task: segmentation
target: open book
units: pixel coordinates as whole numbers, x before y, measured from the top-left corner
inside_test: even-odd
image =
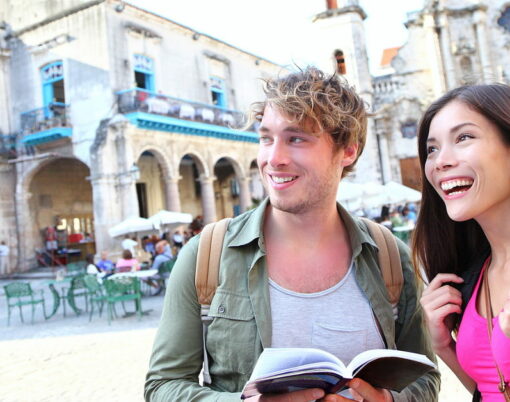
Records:
[[[367,350],[357,355],[347,366],[335,356],[323,350],[310,348],[266,348],[260,356],[254,368],[253,372],[242,393],[242,400],[257,394],[289,392],[307,388],[319,388],[324,389],[326,393],[336,393],[346,388],[346,383],[353,378],[361,378],[375,387],[390,389],[398,392],[430,370],[437,366],[424,355],[397,350],[383,349]]]

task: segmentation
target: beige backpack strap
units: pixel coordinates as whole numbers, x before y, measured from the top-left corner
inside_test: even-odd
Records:
[[[397,306],[403,286],[403,275],[400,257],[397,242],[395,238],[389,229],[366,218],[362,218],[379,249],[378,256],[380,270],[388,292],[390,301],[393,306]]]
[[[224,238],[228,225],[231,218],[226,218],[217,222],[208,224],[201,231],[198,250],[195,280],[198,300],[201,305],[210,305],[218,284],[219,267]]]
[[[217,222],[206,225],[201,232],[199,241],[196,266],[195,279],[195,283],[198,301],[201,305],[201,317],[203,332],[203,379],[205,384],[211,384],[212,380],[209,371],[209,362],[206,347],[207,329],[212,320],[209,316],[210,305],[218,285],[221,254],[226,231],[231,218],[226,218]]]

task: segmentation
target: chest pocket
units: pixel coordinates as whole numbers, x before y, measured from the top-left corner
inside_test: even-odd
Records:
[[[255,345],[257,334],[257,329],[249,296],[228,293],[218,289],[212,301],[209,315],[213,320],[208,329],[207,340],[207,348],[213,363],[210,368],[211,374],[223,374],[234,371],[243,374],[250,374],[254,365],[255,355]]]

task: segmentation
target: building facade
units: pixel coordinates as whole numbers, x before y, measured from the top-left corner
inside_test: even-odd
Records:
[[[418,122],[423,112],[430,103],[448,90],[464,84],[500,82],[508,84],[510,75],[510,2],[503,0],[425,0],[422,9],[408,14],[406,25],[408,32],[408,40],[398,51],[391,61],[391,69],[373,78],[374,91],[375,133],[378,142],[381,146],[381,154],[388,156],[382,165],[383,180],[395,180],[416,188],[420,186],[416,139]]]
[[[2,135],[0,167],[1,194],[0,199],[0,239],[6,239],[11,251],[10,272],[26,270],[36,265],[44,250],[63,263],[71,261],[75,250],[85,253],[119,249],[120,241],[108,236],[108,229],[130,216],[148,217],[163,209],[186,212],[202,217],[205,223],[242,212],[263,196],[256,169],[257,137],[253,127],[243,131],[245,109],[263,96],[259,78],[277,75],[284,70],[281,66],[187,27],[123,2],[111,0],[89,1],[54,0],[44,3],[0,1],[0,67],[0,128]],[[56,251],[48,241],[58,241]]]

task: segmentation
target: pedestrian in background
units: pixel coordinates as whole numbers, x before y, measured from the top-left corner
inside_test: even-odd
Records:
[[[6,273],[9,272],[9,268],[8,264],[9,258],[9,247],[7,246],[5,241],[1,241],[0,246],[0,274]]]

